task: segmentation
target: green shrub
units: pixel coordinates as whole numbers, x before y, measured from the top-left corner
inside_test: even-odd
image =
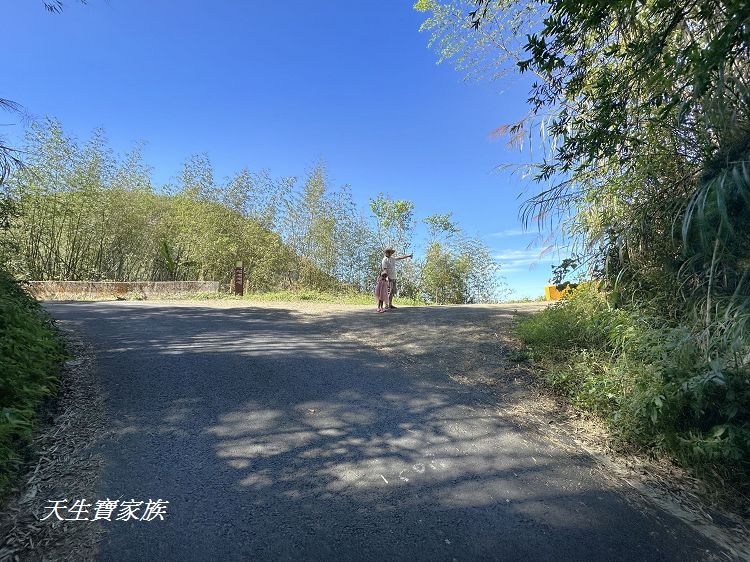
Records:
[[[735,333],[733,338],[724,337],[719,327],[701,330],[685,323],[668,322],[644,309],[612,307],[605,294],[586,286],[575,291],[566,299],[517,323],[517,333],[528,347],[530,356],[553,388],[569,397],[574,404],[600,416],[608,422],[619,439],[644,449],[661,450],[697,472],[718,472],[746,486],[750,475],[750,379],[748,338]]]
[[[53,329],[51,322],[36,301],[26,294],[8,274],[0,270],[0,496],[6,490],[23,459],[23,448],[30,440],[36,411],[42,399],[55,391],[59,366],[64,356],[62,346]]]
[[[600,328],[600,324],[605,321],[608,306],[604,297],[590,285],[582,289],[570,292],[563,298],[539,313],[528,317],[516,325],[517,333],[526,344],[538,354],[557,354],[561,351],[567,351],[601,346],[605,334]]]

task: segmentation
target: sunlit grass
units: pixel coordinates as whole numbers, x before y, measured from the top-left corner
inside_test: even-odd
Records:
[[[543,302],[547,301],[544,295],[540,295],[536,297],[531,297],[513,298],[505,299],[500,301],[501,304],[513,304],[526,303]]]
[[[284,290],[279,291],[256,293],[249,293],[244,298],[245,300],[258,301],[276,301],[297,302],[301,301],[308,302],[340,304],[366,305],[375,303],[374,296],[368,294],[352,292],[340,293],[333,293],[310,290]]]
[[[227,293],[196,293],[179,295],[173,298],[184,300],[227,300],[269,302],[303,302],[356,305],[375,305],[375,297],[368,293],[346,292],[335,293],[306,289],[304,290],[285,290],[247,293],[242,297]],[[398,299],[399,303],[415,306],[422,306],[425,302],[408,299]]]
[[[745,334],[733,333],[730,339],[720,332],[712,338],[688,324],[668,321],[644,306],[617,307],[612,304],[612,296],[589,286],[575,291],[539,313],[520,319],[516,324],[516,334],[527,346],[516,359],[531,361],[553,389],[568,397],[575,406],[600,416],[609,426],[616,441],[658,454],[665,454],[707,481],[718,476],[723,485],[735,485],[747,492],[750,472],[750,427],[746,413],[750,394],[747,389],[746,343]]]

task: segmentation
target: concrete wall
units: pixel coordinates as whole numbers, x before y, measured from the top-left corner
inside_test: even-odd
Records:
[[[219,292],[219,281],[148,282],[102,282],[70,281],[31,281],[24,284],[37,299],[70,297],[75,298],[107,298],[124,297],[128,295],[144,298],[203,292]]]

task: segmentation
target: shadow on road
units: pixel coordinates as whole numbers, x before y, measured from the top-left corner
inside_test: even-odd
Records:
[[[95,344],[113,430],[102,446],[108,462],[96,495],[123,499],[156,497],[170,501],[169,519],[163,523],[110,525],[103,559],[155,557],[186,560],[267,558],[271,559],[588,560],[711,560],[710,548],[678,521],[631,503],[597,476],[590,459],[555,447],[497,415],[480,389],[454,383],[435,364],[408,371],[387,356],[338,335],[343,322],[370,322],[364,311],[318,321],[288,309],[183,307],[119,303],[54,303],[47,306],[57,318],[80,326]],[[405,332],[430,327],[421,311],[401,320]]]

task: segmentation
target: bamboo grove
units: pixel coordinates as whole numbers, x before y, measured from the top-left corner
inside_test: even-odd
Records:
[[[376,276],[384,246],[393,245],[404,249],[415,244],[414,204],[380,195],[372,199],[369,217],[357,208],[348,185],[333,189],[324,164],[314,165],[301,183],[292,177],[274,177],[268,172],[241,171],[222,181],[216,179],[209,159],[202,155],[189,157],[171,184],[154,188],[140,146],[122,157],[109,150],[103,131],[96,131],[83,145],[66,136],[59,122],[50,120],[30,126],[23,149],[24,165],[9,176],[5,184],[6,228],[0,230],[0,261],[18,279],[45,280],[111,280],[115,281],[218,280],[227,285],[234,263],[242,261],[248,273],[248,290],[257,292],[284,289],[369,292]],[[402,296],[429,302],[478,302],[498,299],[498,266],[483,243],[467,236],[450,220],[440,235],[433,229],[426,258],[403,268]],[[436,270],[435,259],[451,274]]]

